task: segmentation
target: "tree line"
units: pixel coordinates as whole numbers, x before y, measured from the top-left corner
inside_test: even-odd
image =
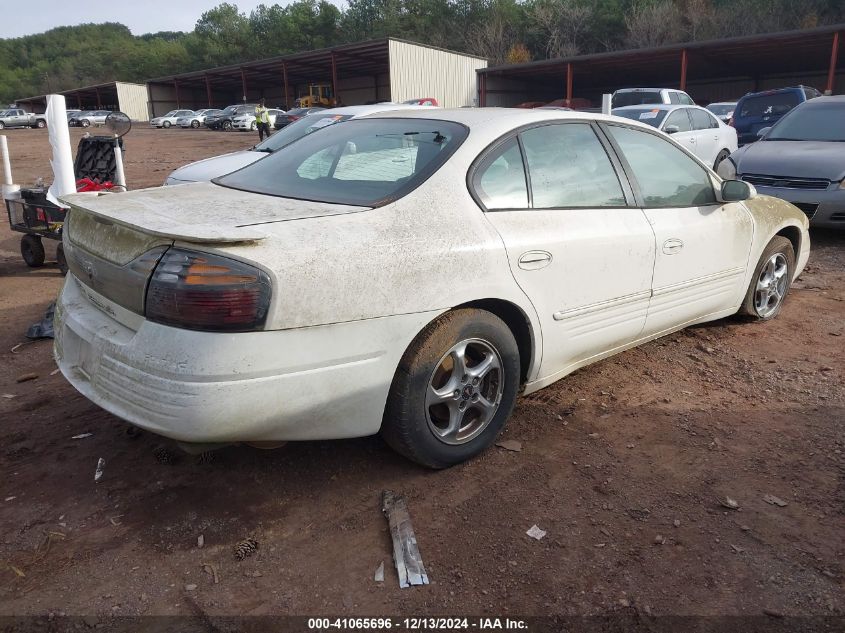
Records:
[[[325,0],[297,0],[285,6],[261,4],[247,15],[234,4],[223,3],[202,14],[191,32],[161,32],[135,36],[119,22],[55,28],[44,33],[0,41],[0,104],[18,98],[115,80],[139,82],[155,77],[387,36],[392,36],[487,57],[493,65],[590,53],[812,27],[845,21],[845,4],[840,0],[352,0],[342,9]]]

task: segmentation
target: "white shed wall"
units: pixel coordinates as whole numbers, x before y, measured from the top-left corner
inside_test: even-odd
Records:
[[[131,120],[144,121],[149,121],[148,95],[146,85],[119,82],[115,82],[118,99],[118,103],[120,110],[129,116]]]
[[[415,98],[434,97],[442,107],[457,107],[477,105],[476,69],[487,67],[487,61],[479,58],[398,41],[389,40],[389,61],[391,89],[389,98],[396,103]]]

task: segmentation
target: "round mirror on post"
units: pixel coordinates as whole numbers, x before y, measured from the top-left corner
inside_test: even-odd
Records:
[[[132,126],[131,120],[125,113],[117,111],[118,112],[113,112],[106,117],[105,126],[114,137],[121,137],[128,133]]]

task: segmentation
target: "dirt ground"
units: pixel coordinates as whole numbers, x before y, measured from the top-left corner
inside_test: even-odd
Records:
[[[80,614],[100,619],[134,614],[505,615],[685,614],[689,615],[845,616],[845,352],[845,233],[815,232],[811,260],[777,320],[763,325],[728,319],[684,331],[594,365],[520,401],[503,437],[523,443],[521,453],[494,447],[472,462],[439,472],[425,470],[393,454],[379,438],[290,444],[273,452],[233,446],[199,459],[168,450],[171,444],[151,434],[127,434],[127,425],[77,394],[54,369],[50,340],[16,346],[58,293],[62,280],[56,268],[27,269],[18,253],[19,239],[0,221],[0,585],[0,614]],[[178,165],[255,143],[252,133],[134,129],[126,139],[127,178],[131,188],[157,185]],[[399,590],[379,495],[388,488],[406,496],[431,585]],[[41,130],[7,130],[17,183],[50,178],[47,133]],[[233,545],[249,536],[260,542],[256,554],[238,563]],[[548,532],[539,542],[525,535],[534,523]],[[102,481],[93,483],[98,458],[106,460]],[[384,560],[385,582],[374,582],[373,573]],[[29,372],[38,379],[15,382]]]

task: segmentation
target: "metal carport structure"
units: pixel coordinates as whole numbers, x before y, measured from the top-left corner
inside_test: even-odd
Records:
[[[333,85],[333,93],[346,105],[419,97],[436,97],[446,106],[471,105],[475,97],[475,71],[488,63],[481,58],[393,38],[375,40],[345,45],[151,79],[147,83],[151,116],[159,116],[172,109],[210,107],[222,107],[239,102],[254,102],[264,97],[269,105],[289,109],[302,88],[312,83],[325,83]],[[442,94],[428,94],[435,89]]]
[[[677,87],[688,92],[699,103],[734,99],[748,92],[798,84],[810,85],[834,93],[845,92],[845,66],[840,41],[845,35],[845,23],[810,29],[680,44],[654,48],[617,51],[486,68],[478,71],[478,103],[483,106],[512,106],[521,102],[584,98],[598,106],[602,94],[626,87]]]
[[[92,110],[121,110],[134,120],[148,120],[148,112],[146,88],[143,84],[113,81],[84,87],[61,91],[54,93],[65,96],[67,109]],[[18,106],[32,112],[42,113],[46,110],[47,100],[47,95],[41,95],[15,100]]]

